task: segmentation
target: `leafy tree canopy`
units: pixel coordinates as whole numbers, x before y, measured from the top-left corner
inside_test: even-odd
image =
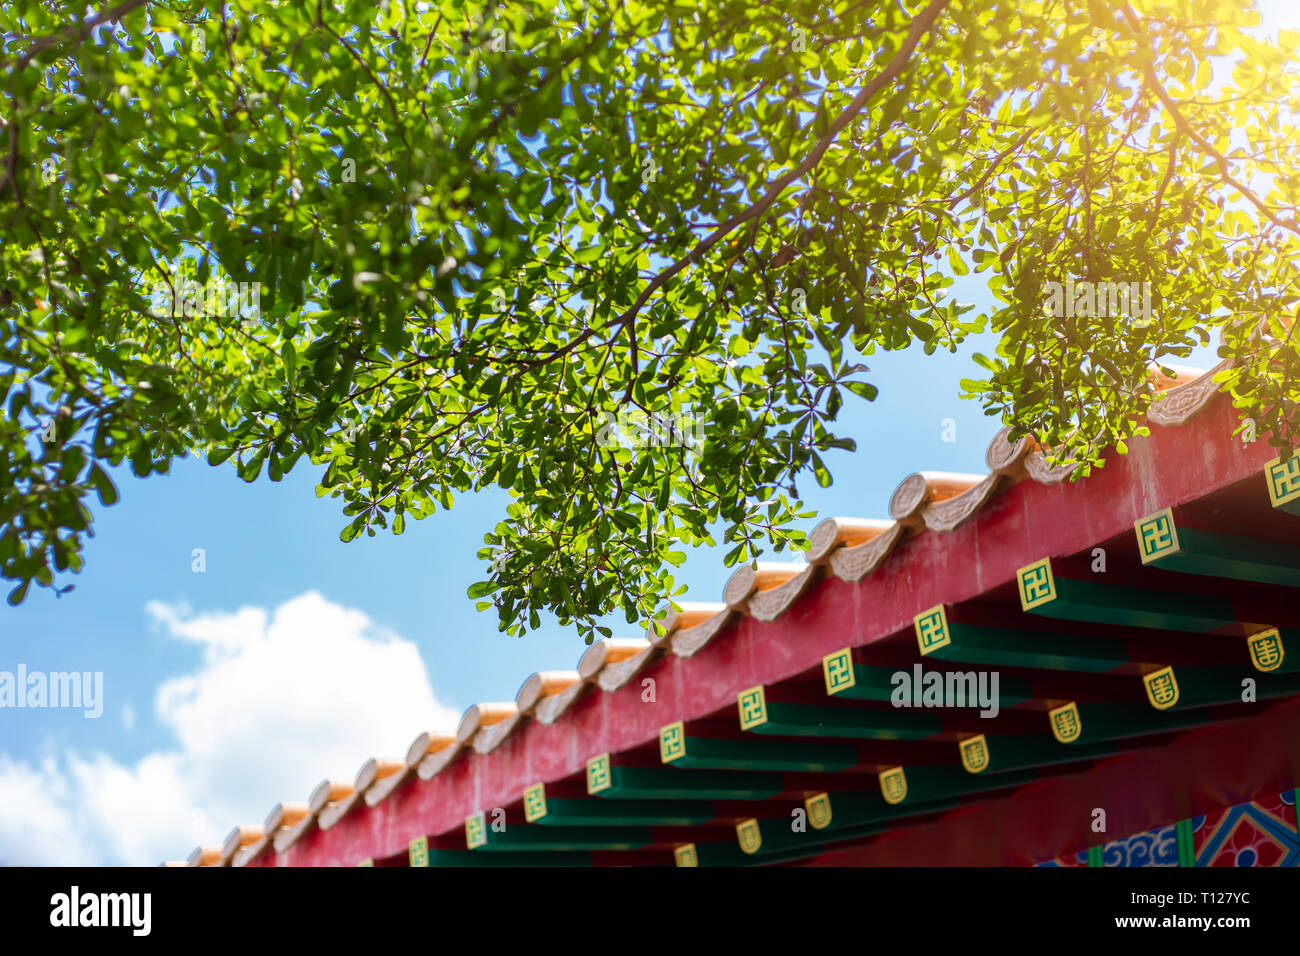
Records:
[[[630,621],[651,617],[678,588],[666,568],[722,527],[729,564],[800,545],[797,480],[832,481],[823,454],[852,444],[830,431],[843,402],[875,397],[860,357],[921,341],[930,353],[987,328],[1000,334],[985,380],[966,384],[987,409],[1085,470],[1142,428],[1147,369],[1212,341],[1236,364],[1222,375],[1243,413],[1278,443],[1296,439],[1297,347],[1289,329],[1297,298],[1296,33],[1262,40],[1254,10],[1225,0],[808,0],[413,2],[121,2],[76,16],[77,4],[11,0],[0,9],[0,401],[0,574],[14,582],[11,603],[80,569],[92,495],[110,506],[118,494],[104,466],[126,462],[144,476],[191,452],[276,481],[305,460],[325,466],[318,493],[342,498],[345,540],[450,508],[455,494],[495,485],[513,494],[506,516],[484,538],[485,580],[470,590],[513,633],[537,627],[544,611],[592,636],[601,615],[621,606]],[[1141,319],[1089,307],[1045,311],[1046,282],[1149,282],[1151,309]],[[954,275],[983,272],[996,307],[978,316],[947,294]],[[637,419],[661,422],[654,440],[617,440]]]

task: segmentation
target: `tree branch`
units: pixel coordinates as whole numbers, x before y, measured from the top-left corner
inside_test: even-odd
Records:
[[[776,200],[788,185],[800,178],[816,166],[843,129],[854,119],[880,90],[895,80],[905,67],[916,47],[938,16],[949,4],[950,0],[934,0],[915,18],[901,46],[884,69],[871,80],[836,118],[830,129],[801,163],[774,182],[763,197],[725,222],[703,239],[690,251],[656,276],[639,295],[634,303],[614,321],[621,324],[631,323],[654,292],[700,257],[719,241],[739,226],[763,214]]]
[[[1189,138],[1218,165],[1222,180],[1231,186],[1273,224],[1300,236],[1300,225],[1294,220],[1281,220],[1266,203],[1244,184],[1240,182],[1231,174],[1226,157],[1192,126],[1177,104],[1158,80],[1150,59],[1144,59],[1140,65],[1146,84],[1155,94],[1169,113],[1177,129]],[[1138,35],[1146,38],[1141,17],[1126,2],[1122,11]]]
[[[119,19],[145,4],[148,0],[127,0],[115,7],[79,23],[73,24],[56,33],[41,38],[32,43],[13,63],[17,72],[21,72],[36,56],[64,41],[71,40],[81,43],[89,36],[96,27],[106,22]]]

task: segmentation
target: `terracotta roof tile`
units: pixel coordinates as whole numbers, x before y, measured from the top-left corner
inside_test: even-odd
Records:
[[[528,715],[520,712],[516,704],[511,703],[513,710],[501,720],[495,723],[481,727],[475,735],[471,743],[472,748],[478,753],[485,754],[492,752],[502,741],[512,733],[519,724],[527,719]]]
[[[1027,456],[1025,462],[1026,470],[1032,478],[1042,484],[1057,484],[1067,479],[1075,470],[1073,466],[1067,464],[1054,466],[1049,464],[1044,453],[1040,450],[1036,450]]]
[[[676,656],[691,657],[705,647],[720,633],[726,628],[736,616],[736,613],[725,605],[719,605],[719,612],[705,621],[691,628],[677,631],[672,635],[671,650]]]
[[[808,536],[808,550],[805,555],[809,563],[827,563],[835,550],[842,547],[852,547],[867,543],[892,528],[895,522],[879,519],[843,517],[833,517],[821,521]]]
[[[257,841],[245,847],[241,847],[235,854],[230,865],[234,867],[241,867],[247,865],[272,848],[272,834],[267,833]]]
[[[1152,423],[1167,426],[1180,425],[1201,411],[1219,391],[1219,384],[1213,381],[1215,374],[1232,366],[1231,360],[1225,359],[1207,372],[1180,387],[1163,392],[1148,410],[1147,417]]]
[[[714,602],[703,602],[685,601],[680,603],[680,609],[669,609],[662,623],[667,633],[665,637],[671,635],[674,631],[694,628],[726,610],[725,605]]]
[[[281,828],[295,825],[311,813],[308,803],[277,803],[268,814],[264,822],[264,830],[268,835],[272,835]]]
[[[619,648],[609,650],[604,666],[596,673],[594,682],[604,691],[611,693],[619,689],[631,680],[652,661],[660,656],[664,651],[662,638],[656,635],[655,641],[645,638],[633,639],[622,639],[625,643]],[[584,662],[588,659],[584,654]],[[599,643],[609,644],[609,641]]]
[[[580,673],[575,669],[565,671],[547,671],[535,673],[525,680],[516,696],[516,704],[520,711],[531,715],[536,706],[544,699],[554,696],[581,681]]]
[[[295,823],[289,824],[276,831],[272,838],[272,845],[277,853],[284,853],[290,848],[303,836],[315,828],[319,811],[315,809],[309,809],[309,813]]]
[[[407,766],[417,766],[423,758],[427,755],[439,752],[455,744],[456,740],[455,732],[450,731],[424,731],[415,738],[409,748],[406,757]]]
[[[456,741],[463,748],[467,747],[484,754],[491,752],[517,725],[522,719],[516,702],[477,703],[466,710],[456,731]]]
[[[230,831],[222,845],[221,864],[225,866],[232,865],[236,854],[241,850],[252,845],[263,841],[265,836],[264,828],[258,824],[250,826],[237,826]]]
[[[640,654],[651,646],[646,638],[611,638],[593,643],[582,656],[578,668],[580,676],[585,680],[594,680],[602,669],[609,664],[616,664]]]
[[[1038,448],[1037,441],[1025,435],[1015,442],[1010,440],[1011,427],[1004,427],[994,437],[986,450],[985,460],[990,472],[1009,479],[1017,480],[1023,476],[1025,470],[1024,461],[1027,455]]]
[[[776,586],[757,590],[748,599],[745,610],[751,616],[760,621],[772,621],[783,615],[788,608],[803,592],[823,569],[818,565],[810,564],[792,565],[798,568],[797,572]]]
[[[986,476],[944,472],[919,472],[906,477],[892,494],[889,504],[890,515],[901,524],[916,529],[924,525],[926,511],[932,503],[942,502],[959,495],[982,482]]]
[[[906,530],[904,525],[893,522],[887,530],[868,541],[859,545],[841,548],[832,552],[829,563],[832,572],[838,577],[849,582],[858,581],[874,570],[904,537]]]
[[[313,791],[309,798],[309,807],[312,814],[317,815],[328,805],[342,801],[351,795],[354,788],[352,782],[328,779],[322,781]]]
[[[261,831],[261,837],[239,848],[234,855],[230,865],[238,867],[246,865],[274,847],[274,839],[277,834],[298,824],[312,813],[307,803],[277,803],[266,816]]]
[[[401,762],[394,760],[381,760],[377,758],[371,758],[360,769],[357,776],[356,789],[362,791],[367,789],[377,781],[381,780],[401,771],[405,765]]]
[[[389,794],[413,777],[415,773],[415,766],[408,760],[402,762],[392,761],[369,761],[363,771],[375,764],[373,780],[366,786],[357,788],[363,790],[363,799],[367,805],[374,806],[386,799]]]
[[[315,814],[316,824],[322,830],[329,829],[362,799],[362,794],[353,784],[341,784],[336,781],[324,781],[317,788],[309,802],[315,809],[324,794],[325,799]]]
[[[192,867],[207,866],[221,866],[222,847],[210,845],[195,847],[188,859],[188,865]]]
[[[541,724],[548,725],[553,723],[562,716],[575,701],[588,689],[589,685],[587,681],[580,679],[568,687],[553,695],[543,698],[533,707],[533,718]]]
[[[323,831],[331,829],[335,825],[348,813],[363,801],[364,793],[360,791],[356,791],[342,801],[330,804],[317,815],[316,824]]]
[[[457,738],[449,745],[436,752],[430,753],[423,757],[417,767],[417,775],[422,779],[432,779],[441,769],[454,760],[466,746]]]
[[[806,563],[775,562],[755,562],[754,564],[741,566],[730,576],[724,588],[724,600],[729,607],[743,613],[747,612],[747,602],[751,595],[759,591],[765,591],[780,586],[806,569]]]

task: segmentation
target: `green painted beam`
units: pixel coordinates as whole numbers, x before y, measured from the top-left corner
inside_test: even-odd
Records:
[[[954,797],[1028,783],[1040,779],[1033,770],[1012,771],[1004,773],[971,773],[956,765],[911,765],[882,771],[878,776],[885,801],[893,805],[934,803]]]
[[[716,819],[717,814],[713,804],[707,801],[683,801],[570,799],[546,797],[543,815],[532,818],[529,822],[545,826],[694,826],[708,823]]]
[[[440,866],[465,866],[472,867],[495,866],[563,866],[586,867],[592,864],[592,854],[581,852],[537,853],[512,853],[506,852],[482,853],[471,850],[447,849],[430,849],[428,836],[420,836],[410,841],[408,849],[408,862],[410,867],[417,868]]]
[[[851,648],[845,648],[823,657],[823,673],[827,694],[842,699],[891,703],[896,690],[894,678],[900,669],[853,663]],[[999,705],[1003,710],[1033,698],[1030,682],[1020,677],[1000,675],[999,686]]]
[[[916,615],[913,624],[922,656],[994,667],[1006,666],[1089,672],[1107,672],[1129,661],[1126,645],[1119,640],[1025,630],[1017,630],[949,621],[946,608],[941,605]]]
[[[427,866],[434,867],[575,867],[586,868],[592,865],[592,854],[584,852],[558,852],[554,853],[536,852],[485,852],[465,850],[429,850]]]
[[[712,842],[710,843],[695,843],[678,846],[673,853],[677,867],[732,867],[752,865],[752,858],[743,853],[734,842]]]
[[[687,735],[682,721],[663,727],[660,733],[660,756],[665,764],[688,769],[781,771],[788,772],[837,772],[858,765],[857,747],[849,744],[797,741],[714,739]]]
[[[942,731],[942,720],[937,713],[915,713],[899,710],[867,710],[858,708],[767,702],[765,687],[759,686],[741,692],[737,697],[741,730],[762,735],[831,738],[898,740],[924,739]]]
[[[1193,728],[1213,722],[1214,718],[1202,708],[1189,708],[1160,711],[1147,704],[1120,702],[1070,702],[1048,712],[1049,725],[1057,742],[1072,745],[1124,739]]]
[[[1135,522],[1135,533],[1143,564],[1178,572],[1300,588],[1300,547],[1178,525],[1178,515],[1170,507]]]
[[[1049,559],[1043,559],[1018,570],[1017,581],[1023,610],[1037,615],[1107,625],[1118,625],[1206,633],[1238,622],[1230,601],[1208,595],[1159,591],[1114,585],[1088,579],[1056,577]]]
[[[537,852],[612,850],[635,850],[644,848],[653,842],[649,828],[621,827],[592,827],[578,826],[570,828],[540,827],[527,824],[510,824],[501,831],[493,831],[489,825],[484,834],[485,842],[471,851],[477,853],[487,853],[504,851]]]
[[[587,788],[590,795],[615,800],[760,800],[775,796],[785,789],[779,774],[771,773],[694,770],[687,775],[671,767],[625,767],[612,765],[609,753],[589,759],[587,766]]]
[[[754,861],[760,859],[767,860],[770,856],[795,854],[795,859],[814,854],[827,844],[873,835],[890,829],[887,823],[848,827],[838,830],[820,830],[808,827],[805,819],[803,829],[795,832],[793,817],[787,819],[748,819],[736,825],[739,849]]]
[[[809,845],[778,853],[746,854],[735,840],[726,842],[698,843],[679,847],[675,854],[677,866],[723,867],[754,867],[805,859],[820,851],[821,845]]]
[[[1179,867],[1185,867],[1195,866],[1195,851],[1193,822],[1190,818],[1179,821],[1176,825],[1176,836],[1179,854]]]
[[[1249,678],[1255,682],[1254,691],[1256,699],[1270,699],[1300,693],[1300,673],[1263,673],[1256,671],[1233,672],[1218,668],[1171,667],[1145,674],[1142,679],[1148,701],[1157,711],[1184,710],[1220,704],[1242,703],[1244,690],[1243,681]]]
[[[961,801],[957,797],[927,802],[906,802],[899,804],[887,804],[879,790],[872,791],[824,792],[808,797],[804,802],[808,825],[820,832],[833,834],[904,818],[946,810],[959,805]]]
[[[1002,735],[990,737],[982,734],[959,741],[958,748],[962,764],[965,770],[975,775],[983,776],[1085,759],[1110,756],[1121,751],[1121,747],[1111,742],[1080,744],[1074,747],[1062,747],[1053,737],[1033,735]]]

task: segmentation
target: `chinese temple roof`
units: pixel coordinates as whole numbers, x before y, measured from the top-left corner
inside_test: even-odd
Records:
[[[1036,862],[1090,846],[1091,808],[1106,807],[1115,827],[1142,829],[1219,798],[1226,779],[1237,798],[1294,787],[1300,755],[1256,752],[1248,766],[1233,764],[1260,734],[1291,733],[1300,725],[1300,608],[1289,588],[1300,587],[1300,458],[1284,461],[1264,442],[1243,442],[1232,406],[1212,379],[1217,369],[1152,373],[1151,432],[1090,477],[1076,482],[1030,438],[1011,443],[1005,428],[987,448],[987,475],[920,472],[903,479],[887,504],[888,518],[831,517],[812,529],[805,562],[744,565],[729,578],[720,602],[686,602],[641,636],[597,641],[569,668],[531,674],[511,700],[475,704],[455,726],[420,731],[405,755],[371,759],[350,779],[324,779],[303,803],[277,803],[261,825],[236,826],[223,845],[195,848],[189,865],[720,865],[795,862]],[[959,687],[967,674],[997,675],[997,716],[964,706],[891,705],[902,673],[920,679],[926,670]],[[1242,700],[1247,677],[1257,684],[1258,701]]]

